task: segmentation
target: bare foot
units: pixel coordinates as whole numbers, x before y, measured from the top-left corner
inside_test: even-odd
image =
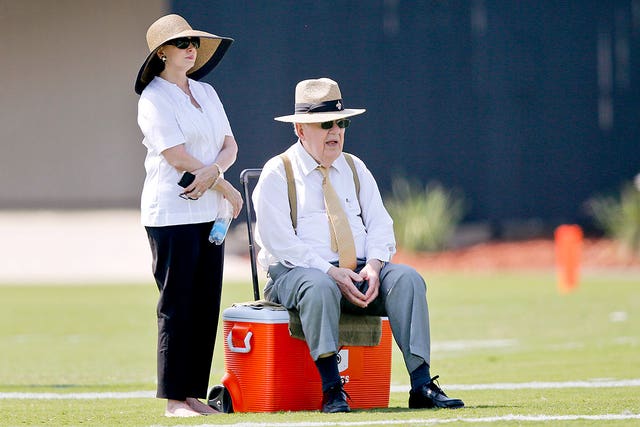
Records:
[[[185,402],[190,406],[192,410],[196,411],[200,414],[204,415],[219,414],[220,412],[211,407],[195,398],[188,397]]]
[[[185,401],[180,401],[168,399],[167,402],[167,406],[165,412],[165,417],[193,417],[202,415],[201,413],[196,411]]]

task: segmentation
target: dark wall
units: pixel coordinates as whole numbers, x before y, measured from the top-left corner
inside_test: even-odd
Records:
[[[325,76],[339,81],[347,107],[367,108],[366,114],[356,117],[348,131],[345,149],[363,158],[379,180],[383,193],[389,193],[393,176],[400,174],[426,182],[434,180],[464,192],[469,206],[466,221],[486,221],[499,227],[507,222],[540,219],[550,227],[563,222],[589,223],[582,204],[596,192],[613,191],[640,171],[639,122],[640,108],[639,61],[640,2],[583,0],[522,2],[481,0],[459,1],[348,0],[194,1],[175,0],[171,10],[186,17],[194,27],[236,39],[220,65],[205,80],[213,84],[223,100],[240,146],[240,156],[228,176],[237,176],[243,168],[260,166],[295,140],[291,126],[273,121],[275,116],[293,113],[294,85],[300,80]]]

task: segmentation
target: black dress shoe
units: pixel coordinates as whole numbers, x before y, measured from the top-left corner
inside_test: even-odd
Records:
[[[409,408],[413,409],[430,408],[450,408],[452,409],[464,407],[464,403],[462,400],[448,397],[440,387],[435,382],[439,376],[434,376],[430,382],[424,385],[417,391],[410,391],[409,404]]]
[[[327,413],[350,412],[351,411],[346,399],[348,395],[343,389],[341,384],[329,388],[330,389],[323,393],[323,397],[322,412]]]

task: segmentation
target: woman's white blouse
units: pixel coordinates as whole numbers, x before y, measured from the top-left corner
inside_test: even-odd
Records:
[[[192,94],[202,109],[194,107],[189,98],[178,86],[159,77],[155,77],[141,94],[138,105],[138,124],[144,136],[143,143],[147,149],[145,162],[146,176],[141,198],[141,221],[144,226],[162,226],[208,222],[215,219],[222,195],[210,189],[197,200],[184,200],[178,196],[184,189],[177,184],[182,174],[169,164],[161,152],[167,149],[184,143],[187,152],[206,165],[214,163],[223,145],[225,135],[233,136],[229,122],[220,99],[211,85],[189,79],[189,85]]]

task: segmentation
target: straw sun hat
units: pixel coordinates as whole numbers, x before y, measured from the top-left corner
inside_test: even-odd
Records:
[[[183,17],[175,14],[170,14],[160,18],[151,25],[147,31],[146,38],[150,52],[139,71],[135,83],[135,92],[140,95],[144,89],[162,68],[160,60],[157,56],[157,50],[168,41],[184,37],[199,37],[201,44],[198,50],[195,65],[186,73],[190,78],[198,80],[210,72],[219,62],[234,39],[219,36],[206,32],[193,29]]]
[[[317,123],[336,120],[364,113],[366,109],[345,109],[340,90],[336,82],[327,78],[320,78],[301,81],[297,84],[295,94],[295,114],[277,117],[274,119],[282,122],[301,123]]]

